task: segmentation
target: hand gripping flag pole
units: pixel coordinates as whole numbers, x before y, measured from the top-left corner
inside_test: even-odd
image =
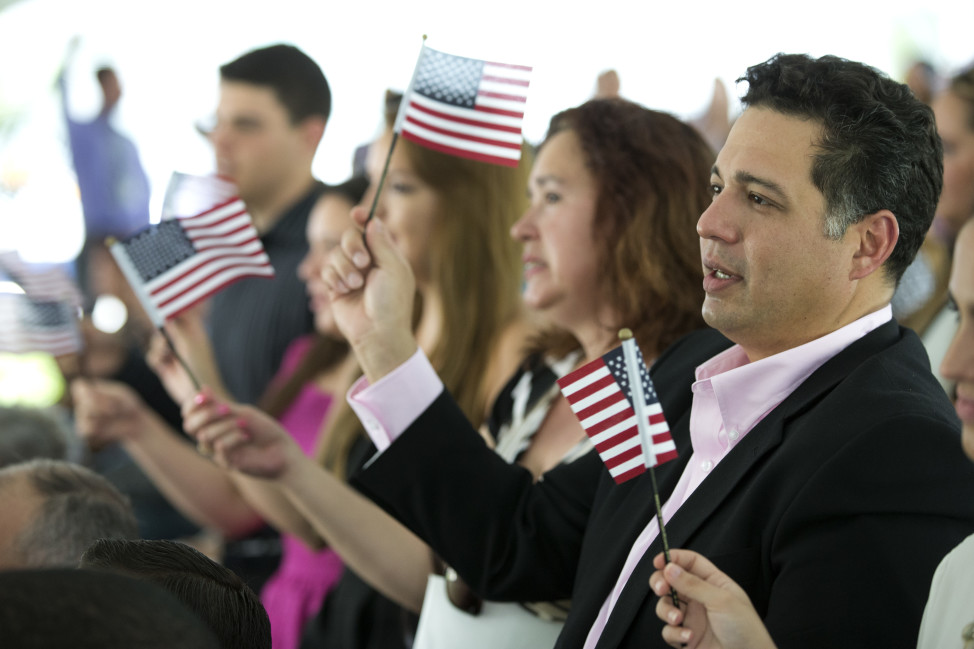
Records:
[[[150,299],[140,287],[135,277],[135,271],[128,267],[131,265],[127,257],[122,256],[117,252],[119,241],[113,237],[108,237],[105,241],[106,245],[112,252],[117,262],[123,270],[123,273],[130,282],[144,308],[148,308],[154,324],[165,340],[173,356],[187,374],[197,392],[201,389],[201,386],[185,359],[178,352],[171,337],[164,327],[165,317],[159,318],[155,309],[151,307]]]
[[[191,381],[196,392],[201,391],[201,385],[192,370],[183,357],[179,354],[169,333],[165,330],[164,326],[160,326],[158,329],[166,341],[169,348],[174,357],[183,369]]]
[[[645,406],[646,400],[644,395],[639,366],[642,362],[631,330],[624,328],[619,333],[633,397],[634,409],[636,413],[638,431],[644,457],[644,463],[650,474],[652,484],[657,521],[666,564],[670,563],[670,557],[669,546],[662,513],[658,487],[655,472],[655,466],[657,462]],[[671,588],[671,594],[674,605],[680,607],[680,602],[676,590]]]

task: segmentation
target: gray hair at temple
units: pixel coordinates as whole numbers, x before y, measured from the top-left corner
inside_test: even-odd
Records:
[[[832,56],[814,59],[806,55],[778,54],[761,64],[750,67],[738,81],[748,84],[741,101],[747,107],[764,107],[786,115],[818,121],[822,128],[812,166],[812,181],[826,199],[825,235],[838,240],[850,225],[868,215],[887,208],[896,216],[900,237],[884,266],[887,277],[895,284],[913,260],[931,224],[943,184],[943,151],[931,108],[919,101],[905,84],[898,83],[868,65]]]
[[[138,538],[137,522],[128,498],[103,477],[80,465],[57,460],[34,460],[0,469],[0,501],[5,502],[0,514],[0,562],[7,567],[39,567],[76,566],[86,548],[99,538]]]
[[[67,431],[64,425],[51,413],[43,409],[23,407],[0,407],[0,468],[34,459],[47,459],[62,460],[67,457]]]

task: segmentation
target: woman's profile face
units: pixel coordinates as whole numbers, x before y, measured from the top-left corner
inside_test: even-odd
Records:
[[[354,225],[349,213],[353,206],[349,200],[339,194],[327,194],[318,199],[309,216],[307,228],[308,252],[298,268],[298,275],[305,283],[310,308],[314,315],[315,329],[319,334],[341,337],[333,317],[327,288],[322,280],[321,273],[327,262],[329,254],[340,244],[342,233]]]
[[[387,173],[376,207],[375,217],[382,220],[396,244],[409,263],[419,285],[430,280],[430,244],[439,208],[439,194],[418,176],[403,146],[397,145],[392,155]],[[374,195],[391,140],[391,134],[386,134],[373,144],[369,154],[368,169],[372,184],[365,200]],[[363,202],[366,208],[372,207],[370,202]]]
[[[974,222],[970,222],[962,229],[956,243],[949,286],[951,296],[958,312],[958,328],[942,362],[940,370],[943,376],[956,382],[956,394],[955,407],[962,424],[962,445],[967,455],[974,461]]]
[[[932,105],[935,115],[937,129],[943,142],[944,154],[944,170],[943,189],[937,209],[937,218],[947,225],[951,231],[956,233],[966,220],[974,214],[974,131],[971,127],[971,114],[974,109],[974,105],[947,89],[936,97]]]
[[[565,130],[550,137],[539,152],[529,180],[530,207],[511,229],[512,236],[523,243],[524,302],[529,307],[545,312],[556,325],[567,328],[598,313],[601,300],[599,288],[598,247],[593,238],[598,192],[597,181],[585,165],[585,155],[575,132]]]

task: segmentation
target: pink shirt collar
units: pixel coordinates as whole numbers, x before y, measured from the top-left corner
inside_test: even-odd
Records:
[[[697,381],[693,387],[695,394],[699,382],[710,381],[725,430],[736,430],[742,435],[750,430],[823,364],[851,344],[893,318],[890,304],[882,308],[822,337],[799,346],[751,363],[740,346],[735,345],[699,366],[695,373]]]

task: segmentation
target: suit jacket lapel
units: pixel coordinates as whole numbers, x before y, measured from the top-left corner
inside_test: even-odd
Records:
[[[777,407],[758,423],[720,463],[673,516],[666,527],[670,547],[683,547],[734,489],[740,480],[766,455],[772,451],[783,441],[786,421],[812,406],[866,358],[888,347],[894,342],[898,334],[898,325],[893,321],[882,326],[848,347],[817,370]],[[608,620],[597,647],[618,647],[635,616],[648,606],[647,598],[651,593],[648,580],[654,569],[651,561],[662,549],[662,539],[658,535],[634,570]],[[637,526],[640,532],[655,513],[650,479],[646,476],[640,478],[640,488],[650,515],[644,515]],[[671,473],[667,488],[659,487],[668,496],[676,482]],[[680,448],[681,458],[690,453],[691,448]],[[688,426],[689,416],[680,424]],[[676,474],[677,480],[682,471]]]

